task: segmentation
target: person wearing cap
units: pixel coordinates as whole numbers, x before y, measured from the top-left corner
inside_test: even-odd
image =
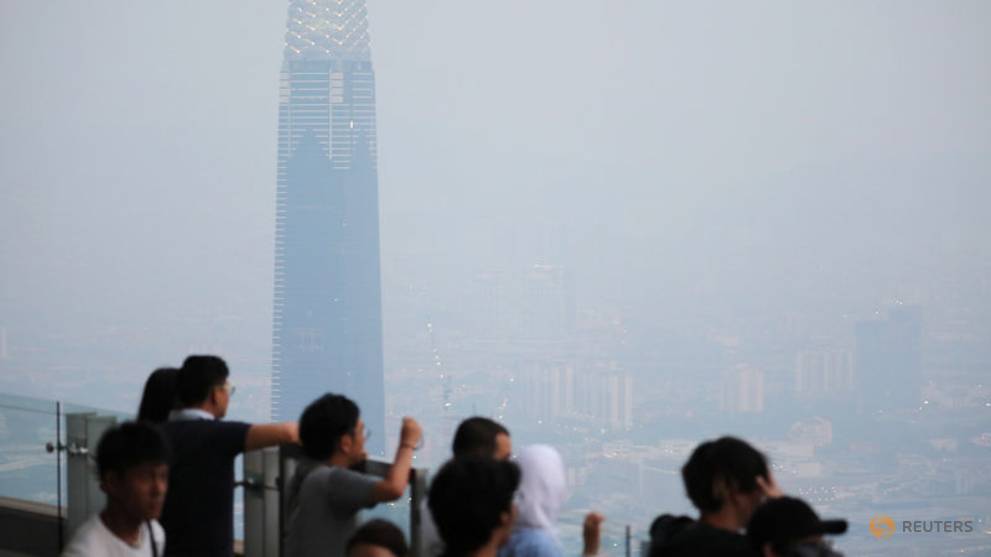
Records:
[[[847,522],[843,520],[821,520],[811,507],[800,499],[789,497],[781,497],[769,500],[759,507],[752,516],[747,528],[747,536],[753,548],[763,557],[842,557],[842,554],[834,550],[822,537],[827,534],[841,534],[847,531]]]

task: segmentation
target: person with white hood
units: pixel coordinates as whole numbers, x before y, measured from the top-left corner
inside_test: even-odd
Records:
[[[567,485],[563,461],[558,451],[549,445],[534,445],[523,448],[515,460],[521,471],[521,480],[515,499],[517,514],[515,525],[509,540],[499,551],[499,557],[563,557],[563,549],[559,539],[556,524],[562,507],[568,497]],[[583,532],[584,543],[583,556],[593,556],[598,554],[600,542],[600,527],[605,518],[594,512],[585,517]]]

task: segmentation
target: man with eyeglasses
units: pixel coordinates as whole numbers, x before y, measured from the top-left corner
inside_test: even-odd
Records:
[[[408,483],[413,454],[422,436],[420,425],[410,417],[403,418],[399,443],[393,463],[384,479],[352,469],[366,460],[365,442],[372,433],[366,430],[357,405],[345,396],[327,393],[306,407],[300,419],[300,441],[307,458],[298,468],[289,486],[287,556],[292,557],[328,556],[344,557],[347,543],[357,528],[357,512],[382,502],[395,501],[403,495]]]
[[[229,370],[224,360],[215,356],[192,355],[186,359],[176,378],[176,388],[180,409],[173,411],[163,429],[173,451],[169,480],[169,488],[161,518],[167,537],[166,555],[229,557],[233,555],[233,521],[234,465],[236,457],[243,452],[299,441],[297,423],[252,424],[221,420],[226,414],[235,388],[229,381]]]

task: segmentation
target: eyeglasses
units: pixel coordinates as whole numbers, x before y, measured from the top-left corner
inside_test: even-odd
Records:
[[[372,435],[373,431],[366,426],[362,431],[363,437],[363,441],[367,441]],[[348,434],[353,437],[357,437],[358,433],[357,428],[353,428]]]
[[[220,387],[227,392],[228,396],[233,396],[236,391],[236,386],[228,381],[224,381],[226,382]]]

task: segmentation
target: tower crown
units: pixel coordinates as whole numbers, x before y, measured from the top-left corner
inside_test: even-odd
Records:
[[[290,0],[284,56],[286,60],[329,60],[370,61],[370,40],[368,29],[367,9],[364,0]]]

